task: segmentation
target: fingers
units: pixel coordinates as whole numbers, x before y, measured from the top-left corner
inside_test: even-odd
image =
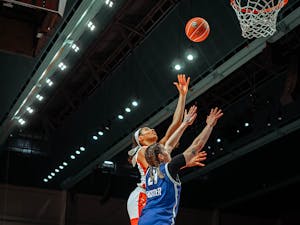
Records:
[[[191,114],[196,113],[197,109],[197,106],[194,105],[190,107],[189,112]]]
[[[186,86],[189,86],[190,81],[190,77],[188,77],[186,82]]]
[[[177,75],[178,81],[178,83],[185,85],[187,85],[188,86],[190,81],[190,77],[187,78],[187,80],[185,74],[179,74]]]

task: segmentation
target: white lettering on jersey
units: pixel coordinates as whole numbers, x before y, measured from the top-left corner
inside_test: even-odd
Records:
[[[159,187],[159,188],[151,190],[146,192],[148,198],[156,197],[157,196],[161,196],[161,187]]]

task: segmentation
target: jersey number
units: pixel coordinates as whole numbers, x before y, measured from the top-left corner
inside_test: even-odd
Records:
[[[153,170],[153,177],[149,177],[148,180],[148,184],[149,186],[155,184],[157,184],[158,179],[157,172],[156,170]]]

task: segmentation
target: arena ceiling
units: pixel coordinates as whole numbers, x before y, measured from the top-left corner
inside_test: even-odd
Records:
[[[186,147],[203,127],[205,118],[211,107],[220,106],[224,113],[207,145],[209,155],[205,169],[192,169],[182,172],[184,187],[182,204],[187,207],[216,207],[231,210],[240,210],[255,205],[257,214],[267,208],[278,211],[294,209],[293,203],[298,199],[299,171],[296,154],[297,148],[286,147],[296,145],[299,136],[300,116],[298,69],[299,59],[299,0],[291,0],[280,13],[278,19],[278,30],[272,37],[248,40],[242,37],[237,18],[228,1],[194,1],[190,0],[136,1],[132,0],[114,1],[112,8],[103,1],[79,1],[67,1],[63,17],[51,12],[20,6],[8,7],[6,1],[1,1],[1,20],[6,21],[5,28],[11,36],[2,37],[1,56],[1,89],[0,130],[1,178],[2,182],[35,187],[59,189],[103,195],[107,198],[112,197],[127,198],[137,181],[137,171],[128,165],[126,153],[130,148],[131,133],[140,126],[147,125],[156,128],[161,137],[170,123],[178,95],[174,83],[179,72],[191,77],[190,89],[187,99],[187,107],[197,103],[198,117],[193,126],[186,131],[180,142],[179,153]],[[202,43],[191,43],[184,34],[184,25],[191,17],[201,16],[208,21],[211,31],[209,37]],[[111,160],[115,165],[114,169],[102,168],[104,160]],[[188,62],[185,58],[188,53],[194,53],[194,60]],[[173,66],[180,62],[183,70],[175,71]],[[282,204],[272,204],[275,195]],[[36,99],[37,94],[45,97],[41,102]],[[27,113],[28,106],[34,109],[34,114]],[[131,105],[133,99],[138,102],[137,108]],[[131,107],[131,113],[124,112],[125,107]],[[24,125],[19,124],[20,119],[26,121]],[[50,88],[48,78],[54,83]],[[124,119],[120,120],[117,115],[123,115]],[[249,123],[250,127],[244,127],[245,122]],[[221,137],[221,144],[215,141]]]

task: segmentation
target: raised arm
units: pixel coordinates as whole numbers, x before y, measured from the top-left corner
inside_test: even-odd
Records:
[[[160,143],[164,145],[165,145],[166,142],[175,131],[180,125],[182,121],[184,113],[186,98],[186,97],[188,90],[188,86],[190,81],[190,77],[186,78],[184,74],[179,74],[178,77],[178,82],[175,82],[173,83],[177,88],[179,92],[179,96],[177,105],[174,113],[172,122],[167,130],[165,136],[158,142]]]
[[[183,133],[189,125],[193,124],[193,123],[197,115],[197,108],[194,104],[189,110],[188,114],[186,110],[185,111],[185,115],[182,123],[181,124],[171,136],[167,141],[165,145],[166,150],[167,150],[170,154],[179,141]]]
[[[195,138],[193,142],[183,153],[187,165],[191,160],[194,157],[202,150],[212,132],[213,128],[216,124],[219,118],[223,116],[222,110],[217,108],[211,109],[210,113],[207,117],[206,121],[206,125],[205,127],[199,135]]]

